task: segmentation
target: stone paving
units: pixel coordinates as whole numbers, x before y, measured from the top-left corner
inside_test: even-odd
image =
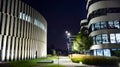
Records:
[[[74,63],[70,60],[68,56],[60,56],[58,60],[54,60],[54,64],[58,64],[63,65],[67,67],[87,67],[87,65],[78,63]]]

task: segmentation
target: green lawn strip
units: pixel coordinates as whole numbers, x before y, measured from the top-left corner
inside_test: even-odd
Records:
[[[45,63],[38,65],[41,67],[64,67],[66,66],[55,64],[43,64]]]
[[[14,61],[9,63],[14,67],[32,67],[40,64],[36,62],[38,62],[42,60],[57,60],[58,57],[57,56],[53,56],[51,57],[41,58],[29,60],[19,61]]]

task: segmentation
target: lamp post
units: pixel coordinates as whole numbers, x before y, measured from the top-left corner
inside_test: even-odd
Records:
[[[70,44],[71,46],[70,39],[71,33],[67,31],[65,31],[66,34],[68,39],[67,46],[68,54],[70,50]]]

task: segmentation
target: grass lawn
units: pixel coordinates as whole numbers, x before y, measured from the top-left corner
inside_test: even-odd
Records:
[[[31,67],[35,66],[46,67],[58,67],[58,65],[57,64],[49,63],[50,64],[46,63],[37,63],[38,61],[45,60],[57,60],[58,58],[58,56],[50,56],[52,57],[40,58],[31,60],[17,61],[10,62],[10,63],[12,66],[13,67]],[[59,67],[66,67],[61,65],[60,65]]]

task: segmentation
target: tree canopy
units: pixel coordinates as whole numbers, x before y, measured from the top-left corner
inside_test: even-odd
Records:
[[[72,49],[74,50],[72,51],[78,51],[89,50],[93,42],[91,37],[89,37],[89,35],[85,32],[85,28],[84,30],[81,30],[80,33],[78,33],[73,43]]]

